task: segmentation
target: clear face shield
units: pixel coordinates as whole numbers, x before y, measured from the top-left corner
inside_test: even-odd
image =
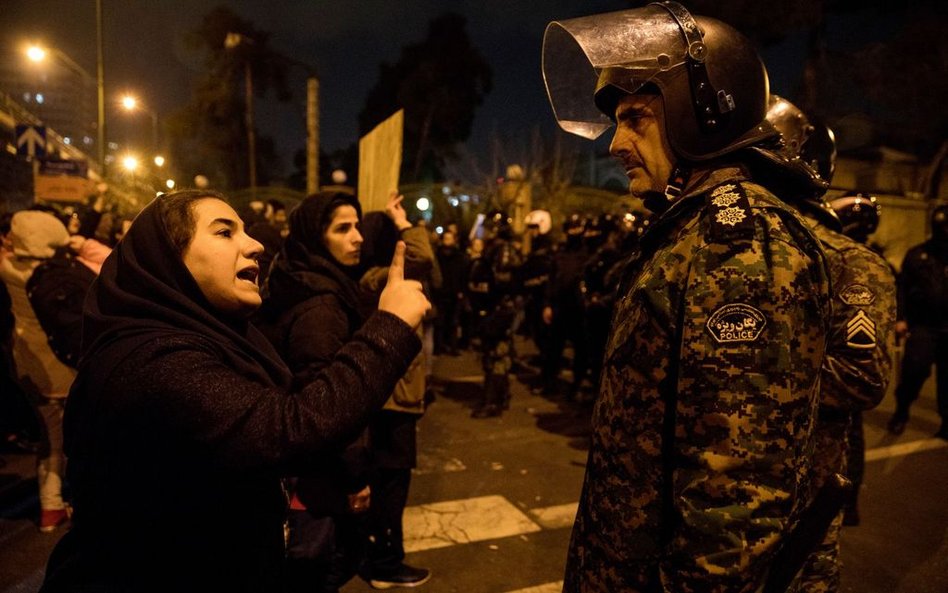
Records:
[[[542,71],[549,99],[559,125],[566,131],[588,139],[595,139],[613,125],[612,119],[601,111],[595,100],[597,91],[607,86],[613,87],[619,92],[633,94],[660,73],[682,65],[686,62],[688,48],[682,26],[667,8],[655,4],[641,8],[553,22],[548,25],[544,36],[542,52]]]

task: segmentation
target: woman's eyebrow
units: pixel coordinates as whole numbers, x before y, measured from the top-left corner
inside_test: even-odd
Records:
[[[236,229],[238,225],[236,221],[232,219],[226,218],[217,218],[212,220],[209,226],[212,226],[216,224],[221,224],[230,228],[231,229]]]

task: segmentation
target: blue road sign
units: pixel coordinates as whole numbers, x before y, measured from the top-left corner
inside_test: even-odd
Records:
[[[16,136],[17,154],[21,156],[34,157],[43,158],[46,154],[46,126],[21,125],[16,125]]]

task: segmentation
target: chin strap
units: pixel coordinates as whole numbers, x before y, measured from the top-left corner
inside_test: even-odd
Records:
[[[643,199],[644,204],[648,209],[657,214],[664,212],[681,195],[684,188],[691,175],[691,169],[678,164],[676,164],[668,179],[663,193],[658,191],[652,191],[648,192]]]

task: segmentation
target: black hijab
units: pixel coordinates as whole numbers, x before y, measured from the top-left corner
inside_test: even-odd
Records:
[[[156,338],[185,334],[193,334],[213,342],[226,365],[236,372],[263,385],[288,388],[291,381],[290,372],[268,341],[248,321],[225,317],[209,303],[173,246],[159,209],[160,196],[142,210],[123,239],[103,264],[101,273],[90,289],[84,308],[82,351],[78,377],[73,393],[81,386],[83,371],[97,370],[96,375],[101,377],[102,364],[111,369],[137,347]]]
[[[347,205],[354,208],[359,219],[361,219],[361,207],[355,196],[337,192],[321,192],[307,197],[289,216],[289,233],[267,281],[266,300],[265,308],[272,314],[277,314],[290,308],[299,302],[319,294],[333,293],[363,321],[370,311],[357,282],[364,270],[363,265],[344,266],[335,259],[324,245],[324,233],[331,223],[334,212],[338,207]]]

